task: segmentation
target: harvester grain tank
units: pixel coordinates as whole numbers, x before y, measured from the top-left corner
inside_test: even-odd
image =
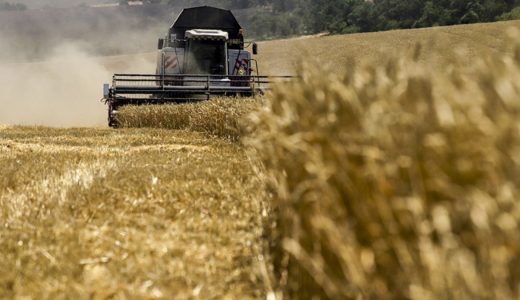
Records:
[[[262,93],[268,88],[272,80],[288,80],[290,76],[261,76],[258,72],[258,63],[251,57],[258,52],[257,44],[252,43],[252,53],[247,50],[242,28],[231,11],[207,6],[184,9],[169,29],[165,38],[159,39],[157,65],[155,74],[115,74],[111,86],[104,84],[104,98],[108,106],[108,114],[109,126],[116,127],[118,110],[125,105],[137,105],[179,103],[207,100],[215,96],[234,96],[247,97]]]

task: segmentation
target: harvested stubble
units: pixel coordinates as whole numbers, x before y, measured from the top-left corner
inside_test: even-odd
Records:
[[[234,143],[193,132],[152,129],[56,129],[40,127],[0,127],[0,299],[265,299],[261,253],[263,219],[265,215],[257,178],[242,147]]]
[[[251,142],[258,149],[270,177],[268,188],[272,191],[275,208],[272,233],[274,261],[282,291],[292,298],[301,299],[317,297],[335,299],[512,299],[520,297],[520,201],[520,47],[516,47],[512,54],[482,59],[470,67],[454,64],[446,65],[443,72],[436,72],[412,59],[392,60],[385,65],[375,64],[350,69],[338,75],[311,67],[303,68],[303,79],[289,87],[275,89],[268,103],[269,110],[254,115],[255,137]]]
[[[259,106],[260,99],[232,98],[221,98],[203,102],[172,105],[127,106],[121,110],[118,116],[118,120],[123,127],[136,127],[161,128],[187,130],[205,133],[210,135],[228,138],[232,140],[237,140],[242,134],[240,122],[243,117]]]

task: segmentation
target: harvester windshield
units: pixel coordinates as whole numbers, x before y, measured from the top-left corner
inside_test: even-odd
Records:
[[[207,74],[216,75],[226,75],[227,73],[226,66],[227,68],[227,55],[226,42],[221,40],[190,40],[189,42],[188,57],[186,69],[186,74],[190,74],[203,75]]]

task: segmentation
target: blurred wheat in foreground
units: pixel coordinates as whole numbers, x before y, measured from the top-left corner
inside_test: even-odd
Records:
[[[228,138],[232,140],[236,140],[242,135],[240,121],[243,117],[255,109],[260,103],[260,99],[228,98],[222,98],[203,102],[172,105],[129,106],[122,108],[118,116],[118,120],[123,127],[138,127],[156,128],[179,129],[201,132],[216,136]]]
[[[434,72],[414,59],[394,60],[383,66],[371,65],[346,71],[341,75],[334,75],[312,67],[304,67],[301,81],[275,89],[268,103],[269,110],[253,116],[256,128],[253,144],[258,150],[271,178],[268,188],[273,191],[274,211],[272,233],[275,269],[285,293],[292,298],[369,299],[511,299],[520,297],[520,201],[520,47],[511,55],[483,59],[471,66],[447,65],[443,73]]]

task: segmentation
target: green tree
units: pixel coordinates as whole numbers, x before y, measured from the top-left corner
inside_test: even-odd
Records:
[[[505,13],[498,17],[497,18],[497,19],[502,21],[513,20],[520,20],[520,7],[517,7],[515,8],[509,12]]]
[[[366,32],[373,31],[377,28],[378,18],[374,6],[373,2],[364,2],[355,6],[351,13],[349,14],[348,18],[348,22],[352,27],[357,28],[359,32]]]
[[[438,1],[426,1],[421,17],[417,21],[414,27],[424,27],[437,26],[448,25],[453,23],[451,16],[450,10],[442,7]]]
[[[4,2],[0,3],[0,11],[20,11],[27,10],[27,9],[26,5],[18,3],[13,4],[8,2]]]

